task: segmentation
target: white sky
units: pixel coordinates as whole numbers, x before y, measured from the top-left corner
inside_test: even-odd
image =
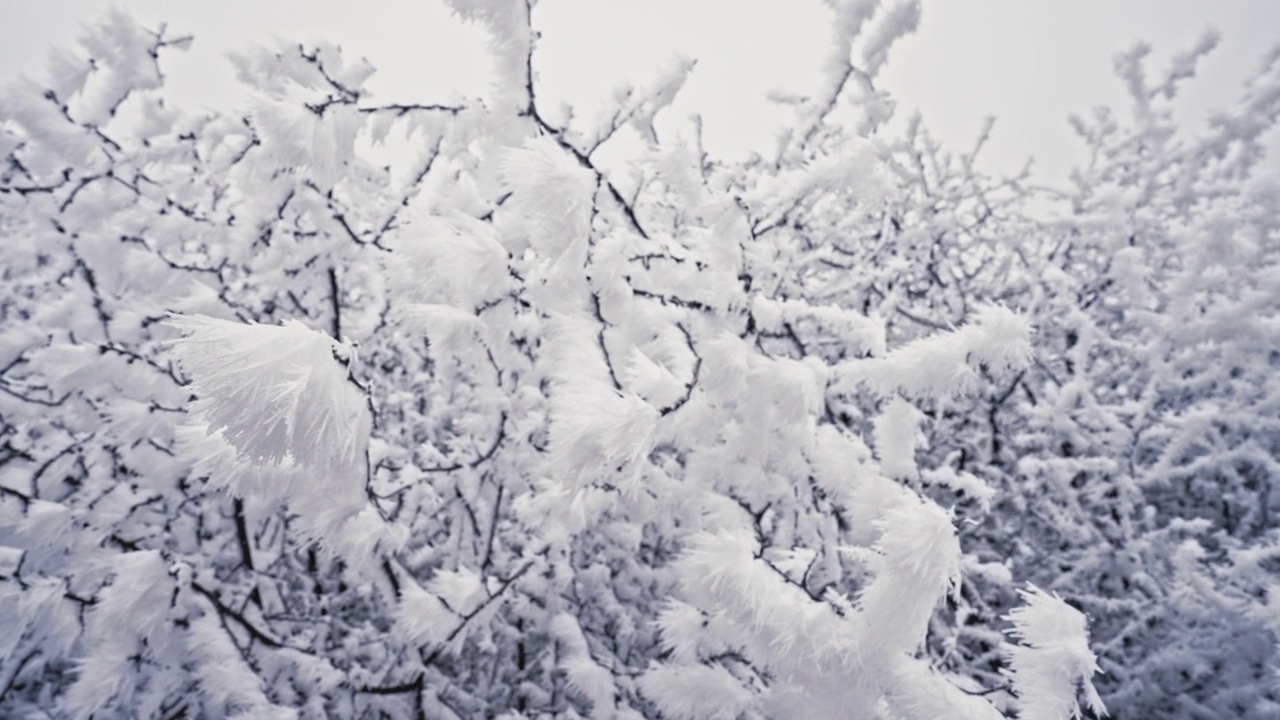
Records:
[[[893,92],[902,116],[918,108],[933,132],[956,150],[968,149],[986,115],[999,118],[986,157],[988,169],[1013,172],[1034,154],[1038,179],[1051,183],[1082,158],[1065,117],[1101,103],[1119,104],[1123,93],[1111,70],[1111,57],[1141,38],[1155,45],[1153,73],[1163,70],[1169,56],[1190,46],[1210,24],[1222,31],[1223,43],[1204,65],[1193,89],[1183,100],[1192,120],[1233,100],[1241,82],[1280,35],[1280,0],[925,0],[921,29],[896,47],[878,85]],[[816,0],[540,0],[534,19],[543,36],[535,59],[543,102],[569,101],[582,116],[593,117],[597,103],[622,81],[645,82],[675,53],[700,61],[674,112],[703,114],[707,149],[718,155],[739,156],[754,148],[766,151],[789,115],[764,99],[769,89],[804,91],[814,87],[829,40],[829,12]],[[490,77],[482,33],[453,19],[438,0],[342,2],[327,0],[127,0],[120,3],[148,26],[167,21],[172,29],[197,36],[190,53],[171,56],[165,65],[181,99],[219,109],[237,106],[239,97],[225,53],[274,38],[336,41],[348,54],[368,58],[380,71],[368,84],[384,100],[429,101],[484,94]],[[0,78],[23,73],[39,78],[48,47],[72,45],[81,25],[100,16],[108,5],[100,0],[0,0]]]

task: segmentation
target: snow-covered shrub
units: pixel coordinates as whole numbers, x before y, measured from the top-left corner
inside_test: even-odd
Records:
[[[57,54],[48,84],[13,83],[0,109],[0,559],[0,671],[0,713],[22,716],[365,717],[971,718],[1072,716],[1078,692],[1099,713],[1083,610],[1093,617],[1103,698],[1113,710],[1162,707],[1149,688],[1180,689],[1183,703],[1226,702],[1258,716],[1274,701],[1275,614],[1264,603],[1275,561],[1269,489],[1274,448],[1274,194],[1247,178],[1259,124],[1275,119],[1273,86],[1260,81],[1242,110],[1221,120],[1218,139],[1155,153],[1108,126],[1086,131],[1106,161],[1082,175],[1073,215],[1051,223],[1028,216],[1029,189],[976,174],[972,156],[946,156],[915,119],[900,138],[887,138],[893,102],[874,82],[895,40],[916,27],[920,3],[832,2],[837,30],[820,95],[794,102],[798,121],[771,158],[724,164],[698,152],[697,127],[661,142],[651,127],[693,67],[682,61],[627,93],[597,122],[549,119],[538,98],[536,11],[520,1],[452,3],[491,33],[499,78],[491,98],[382,106],[362,87],[372,68],[344,60],[335,46],[280,45],[233,59],[253,98],[244,117],[187,114],[166,104],[159,62],[187,40],[144,31],[119,12],[88,33],[85,55]],[[356,147],[404,137],[391,167],[374,167]],[[596,150],[606,142],[632,143],[608,164]],[[1058,593],[1031,592],[1015,611],[1025,580]],[[1152,139],[1162,115],[1138,115]]]
[[[831,417],[870,440],[909,439],[915,451],[879,458],[893,476],[957,511],[966,573],[950,624],[935,623],[928,642],[937,661],[990,687],[1000,683],[1003,641],[989,626],[1017,605],[1017,582],[1032,581],[1055,591],[1089,615],[1100,666],[1099,691],[1118,716],[1231,714],[1267,718],[1277,705],[1274,644],[1262,607],[1275,566],[1275,401],[1276,233],[1275,179],[1264,172],[1262,141],[1278,116],[1277,63],[1269,56],[1235,106],[1210,118],[1209,131],[1195,137],[1172,122],[1172,100],[1215,40],[1210,34],[1154,81],[1143,79],[1142,49],[1119,56],[1116,67],[1133,96],[1132,122],[1104,109],[1076,123],[1095,160],[1077,173],[1069,193],[1032,193],[1019,178],[994,181],[975,172],[974,156],[950,154],[933,142],[917,117],[900,139],[870,144],[900,184],[879,203],[851,202],[847,184],[817,184],[760,228],[784,236],[790,251],[772,277],[784,299],[766,306],[772,347],[840,362],[862,376],[828,404]],[[910,349],[943,342],[943,333],[991,302],[1017,310],[1035,326],[1034,353],[1026,369],[1002,377],[925,352],[912,359]],[[746,189],[800,186],[793,179],[847,148],[850,141],[834,126],[813,142],[822,149],[739,176]],[[882,319],[890,354],[873,343],[829,342],[832,327],[850,326],[830,305]],[[961,381],[970,391],[954,397],[916,397],[919,388]]]

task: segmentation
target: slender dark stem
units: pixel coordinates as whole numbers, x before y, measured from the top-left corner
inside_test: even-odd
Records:
[[[242,563],[250,572],[255,569],[244,510],[243,500],[239,498],[233,498],[233,512]]]
[[[218,612],[225,618],[229,618],[248,632],[251,637],[269,647],[278,648],[285,647],[284,643],[272,637],[257,627],[240,613],[228,606],[212,591],[197,582],[192,582],[191,587],[210,601]]]
[[[334,339],[340,341],[342,340],[341,326],[341,309],[340,290],[336,267],[329,267],[327,274],[328,278],[330,299],[332,311],[332,335]]]

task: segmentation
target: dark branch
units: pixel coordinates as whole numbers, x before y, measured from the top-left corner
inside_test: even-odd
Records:
[[[698,381],[702,364],[702,359],[695,349],[692,337],[688,330],[681,324],[677,323],[677,328],[681,331],[685,338],[688,349],[695,359],[690,381],[685,386],[685,391],[682,397],[676,400],[672,405],[660,409],[660,415],[665,416],[683,407],[689,400]]]
[[[257,627],[240,613],[228,606],[213,592],[199,583],[193,581],[191,587],[199,593],[207,598],[223,618],[229,618],[248,632],[251,637],[265,645],[275,648],[282,648],[286,645],[281,641],[270,636]]]
[[[384,695],[403,694],[401,693],[419,692],[423,689],[424,683],[424,676],[420,672],[414,679],[408,682],[397,685],[385,686],[363,686],[357,690],[357,692],[369,694]]]

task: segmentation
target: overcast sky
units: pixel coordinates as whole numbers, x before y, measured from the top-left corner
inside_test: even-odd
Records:
[[[1189,120],[1233,100],[1241,82],[1280,35],[1280,0],[925,0],[921,30],[897,47],[879,84],[893,92],[902,114],[919,108],[933,132],[958,149],[969,147],[986,115],[998,117],[987,159],[990,170],[1012,171],[1034,154],[1038,179],[1048,182],[1061,177],[1081,158],[1065,117],[1101,103],[1117,103],[1123,95],[1111,72],[1111,57],[1141,38],[1154,44],[1154,71],[1163,70],[1169,56],[1190,46],[1209,25],[1222,32],[1223,43],[1205,65],[1195,89],[1184,98]],[[700,61],[674,112],[703,114],[709,151],[737,157],[753,148],[767,150],[788,115],[764,99],[774,89],[803,91],[813,87],[829,40],[829,12],[816,0],[540,0],[534,22],[543,35],[536,60],[545,99],[569,101],[590,117],[597,101],[623,80],[643,82],[675,53]],[[342,2],[322,0],[129,0],[120,3],[148,26],[167,21],[173,29],[197,36],[192,52],[165,63],[180,98],[223,110],[239,101],[225,53],[272,37],[336,41],[350,54],[368,58],[380,71],[368,84],[385,100],[436,100],[485,94],[489,78],[483,35],[453,19],[438,0]],[[47,48],[74,43],[82,24],[100,16],[107,5],[99,0],[0,0],[0,75],[41,75]]]

